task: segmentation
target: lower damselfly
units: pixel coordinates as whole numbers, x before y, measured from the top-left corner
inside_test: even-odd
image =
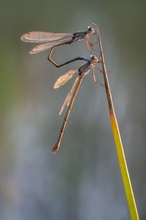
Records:
[[[78,69],[74,70],[70,70],[66,73],[58,78],[54,85],[55,90],[57,88],[58,88],[66,83],[76,74],[78,74],[78,75],[74,83],[65,100],[63,104],[59,113],[60,115],[62,112],[66,105],[67,107],[67,109],[63,122],[57,142],[53,148],[52,151],[54,154],[59,150],[62,139],[65,129],[70,113],[74,102],[79,89],[85,75],[87,75],[91,70],[94,82],[98,82],[96,80],[94,69],[95,70],[99,73],[103,73],[93,64],[101,63],[100,62],[96,56],[92,55],[91,54],[90,58],[82,57],[77,57],[62,64],[59,66],[62,66],[75,61],[78,60],[83,60],[87,62]]]

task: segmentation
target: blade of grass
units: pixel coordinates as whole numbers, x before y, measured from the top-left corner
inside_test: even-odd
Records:
[[[106,93],[109,107],[109,110],[111,123],[114,139],[116,147],[116,150],[118,158],[120,168],[123,181],[123,183],[128,204],[129,208],[130,215],[132,220],[139,220],[139,218],[135,200],[133,191],[131,183],[127,165],[123,147],[122,142],[120,135],[119,129],[116,117],[110,89],[110,87],[107,73],[106,68],[103,51],[99,28],[97,26],[97,35],[99,46],[101,61],[102,68],[105,86]]]

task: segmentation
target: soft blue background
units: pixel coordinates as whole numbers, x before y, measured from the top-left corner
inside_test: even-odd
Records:
[[[105,220],[125,220],[130,219],[112,135],[106,97],[104,88],[94,84],[90,73],[84,80],[72,110],[62,143],[60,151],[55,156],[50,152],[57,139],[64,114],[60,117],[58,113],[66,95],[71,87],[73,80],[58,90],[53,90],[53,85],[57,78],[69,69],[76,69],[83,63],[79,61],[58,69],[47,61],[48,51],[37,55],[29,55],[28,51],[35,45],[22,43],[19,36],[29,31],[37,30],[44,31],[73,33],[80,30],[84,30],[94,22],[99,24],[112,93],[132,183],[141,220],[146,219],[146,177],[145,173],[146,159],[146,65],[145,57],[146,51],[146,14],[145,10],[146,6],[145,1],[127,0],[119,1],[111,0],[107,1],[103,0],[89,1],[77,0],[73,1],[61,0],[47,1],[43,0],[19,0],[7,1],[1,1],[0,14],[0,120],[1,125],[0,134],[0,219],[5,220],[59,220],[90,220],[100,219]],[[80,55],[89,57],[84,41],[75,44],[57,48],[54,53],[53,58],[59,63]],[[97,74],[98,80],[103,83],[102,76]]]

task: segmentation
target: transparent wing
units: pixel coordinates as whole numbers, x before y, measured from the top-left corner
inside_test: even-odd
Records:
[[[70,38],[61,39],[55,42],[50,42],[38,45],[32,49],[29,53],[31,54],[35,54],[41,52],[42,52],[56,46],[58,46],[62,44],[66,44],[67,42],[71,42],[72,41],[72,37]]]
[[[59,33],[43,32],[36,31],[32,32],[29,32],[21,36],[21,40],[25,42],[34,43],[43,43],[51,41],[55,41],[61,39],[65,37],[70,36],[70,37],[74,35],[73,34],[63,33]]]
[[[55,83],[54,86],[55,89],[58,88],[68,82],[73,76],[75,74],[79,71],[77,70],[69,70],[67,73],[59,77]]]
[[[63,104],[59,113],[59,115],[61,115],[66,105],[67,107],[69,104],[75,89],[78,83],[79,77],[80,76],[78,76],[73,85],[66,98]]]
[[[73,85],[66,98],[63,104],[59,113],[59,115],[61,115],[65,107],[65,106],[69,106],[71,99],[75,89],[76,89],[77,84],[78,86],[78,82],[80,78],[79,76],[78,76]],[[84,74],[83,77],[89,73],[90,72],[90,68],[89,70],[83,72],[82,74]]]

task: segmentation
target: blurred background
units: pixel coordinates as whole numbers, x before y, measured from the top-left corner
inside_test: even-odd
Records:
[[[119,124],[128,166],[139,214],[141,219],[146,219],[146,177],[145,173],[146,161],[146,79],[145,71],[146,67],[145,55],[146,51],[146,29],[145,23],[146,15],[145,11],[146,2],[133,0],[119,1],[112,0],[108,1],[93,0],[89,1],[76,0],[72,1],[62,0],[47,1],[21,0],[1,1],[0,14],[0,25],[1,29],[0,40],[0,124],[0,220],[36,220],[40,219],[63,220],[93,220],[97,219],[106,220],[126,220],[130,218],[124,191],[111,129],[107,101],[104,88],[99,85],[94,84],[90,73],[84,79],[74,104],[65,132],[59,152],[55,156],[50,152],[57,140],[65,112],[60,117],[58,114],[61,106],[75,79],[73,79],[59,89],[54,90],[53,85],[58,77],[71,69],[77,69],[84,62],[78,61],[58,69],[47,60],[48,51],[35,55],[29,55],[28,52],[36,45],[23,43],[20,39],[21,35],[29,31],[41,31],[73,33],[85,29],[94,22],[99,25],[113,98],[116,113]],[[86,48],[85,40],[77,43],[56,48],[53,54],[53,58],[56,62],[60,63],[80,55],[89,57],[89,53]],[[102,75],[97,74],[98,82],[103,83]]]

